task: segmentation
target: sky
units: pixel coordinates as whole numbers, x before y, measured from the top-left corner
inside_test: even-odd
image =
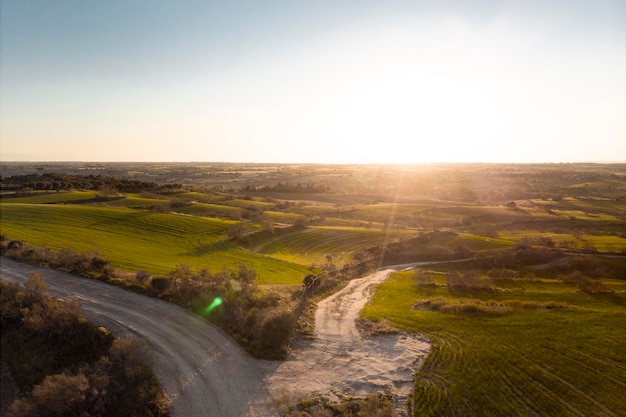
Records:
[[[626,0],[417,1],[371,0],[298,1],[124,0],[2,0],[1,5],[0,97],[0,161],[183,161],[301,163],[560,162],[626,162]]]

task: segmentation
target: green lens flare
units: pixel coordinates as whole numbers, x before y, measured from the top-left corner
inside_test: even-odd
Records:
[[[221,305],[223,301],[221,297],[216,297],[210,305],[206,307],[205,311],[204,309],[204,315],[208,314],[214,309],[220,305]]]

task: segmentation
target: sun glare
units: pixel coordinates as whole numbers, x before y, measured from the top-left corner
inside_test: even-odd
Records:
[[[437,46],[421,41],[419,35],[391,32],[384,41],[370,45],[367,54],[348,54],[349,63],[340,63],[355,75],[355,80],[336,88],[344,91],[334,94],[340,98],[330,105],[328,134],[337,143],[346,143],[355,158],[362,162],[386,162],[390,163],[419,162],[489,161],[496,157],[492,152],[505,133],[505,123],[512,118],[507,112],[514,108],[515,90],[505,79],[501,68],[491,60],[487,41],[476,36],[460,22],[454,21],[433,29],[435,35],[443,39]],[[364,49],[353,45],[343,45],[346,51]]]

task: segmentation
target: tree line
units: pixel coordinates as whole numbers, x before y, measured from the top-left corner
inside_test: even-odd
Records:
[[[153,182],[147,182],[116,177],[110,177],[99,175],[82,175],[51,173],[38,174],[17,175],[4,178],[0,176],[0,189],[7,191],[22,191],[26,190],[47,191],[93,190],[95,191],[108,190],[115,190],[120,192],[163,191],[169,191],[181,188],[181,184],[165,184],[161,185]]]

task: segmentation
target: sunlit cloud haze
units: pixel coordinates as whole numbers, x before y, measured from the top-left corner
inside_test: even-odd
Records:
[[[342,163],[449,162],[555,162],[626,161],[626,1],[488,1],[466,2],[350,1],[229,1],[49,1],[7,0],[2,2],[1,158],[7,160],[302,162]]]

